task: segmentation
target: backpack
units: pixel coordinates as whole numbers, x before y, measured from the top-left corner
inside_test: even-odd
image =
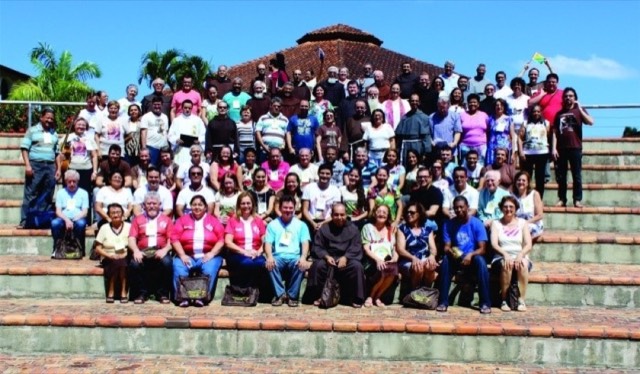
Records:
[[[56,218],[55,211],[49,210],[42,210],[42,206],[43,206],[49,192],[45,189],[36,200],[30,203],[27,213],[25,223],[25,228],[32,229],[50,229],[52,220]]]

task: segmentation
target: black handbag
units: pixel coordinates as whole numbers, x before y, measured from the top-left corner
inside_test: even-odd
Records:
[[[82,258],[82,246],[79,240],[74,235],[72,231],[67,231],[63,237],[56,240],[54,247],[54,252],[52,258],[57,259],[72,259],[76,260]]]
[[[248,287],[244,288],[233,285],[227,285],[220,305],[226,306],[230,306],[253,307],[257,305],[259,297],[259,288]]]
[[[402,301],[402,303],[405,307],[421,309],[434,310],[437,308],[438,304],[439,292],[437,289],[426,287],[422,287],[413,291],[406,295]]]
[[[507,291],[507,303],[511,310],[517,310],[518,306],[518,302],[521,295],[520,292],[517,282],[512,282],[509,287]]]
[[[321,294],[319,306],[324,309],[332,308],[338,305],[340,298],[340,285],[334,277],[334,267],[330,266],[327,273],[327,277]]]
[[[209,285],[209,276],[197,276],[193,277],[179,277],[177,297],[177,301],[194,301],[199,300],[207,302],[210,298]]]

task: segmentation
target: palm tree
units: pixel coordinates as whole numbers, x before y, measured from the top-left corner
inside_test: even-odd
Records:
[[[199,56],[193,55],[183,54],[179,65],[175,72],[176,79],[180,79],[184,74],[189,73],[193,76],[193,82],[198,85],[196,86],[201,88],[201,85],[205,80],[206,75],[210,73],[211,69],[210,63]]]
[[[12,100],[45,101],[84,101],[88,93],[92,92],[92,88],[86,84],[86,80],[101,77],[101,72],[97,64],[85,61],[73,67],[72,60],[72,54],[68,51],[63,51],[58,59],[50,45],[40,42],[31,52],[30,57],[33,64],[38,72],[36,76],[25,82],[15,84],[8,96]]]
[[[175,70],[177,69],[183,54],[182,52],[176,49],[170,49],[164,52],[152,51],[145,53],[142,57],[141,66],[138,81],[139,84],[146,80],[150,88],[153,80],[159,77],[163,79],[170,87],[175,88],[176,84]]]

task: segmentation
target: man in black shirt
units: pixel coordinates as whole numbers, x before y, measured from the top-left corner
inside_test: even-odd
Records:
[[[160,78],[153,79],[152,85],[154,90],[151,94],[145,96],[141,102],[142,110],[142,114],[152,111],[152,107],[153,105],[152,100],[156,97],[160,97],[162,100],[162,112],[170,118],[172,96],[166,96],[162,93],[165,86],[164,80]]]
[[[414,93],[419,83],[419,79],[418,75],[412,72],[410,62],[406,61],[401,65],[402,73],[396,77],[394,83],[399,84],[401,89],[400,94],[401,99],[409,99],[411,94]]]
[[[439,188],[432,185],[432,177],[429,168],[422,168],[418,170],[417,177],[418,189],[411,192],[410,197],[410,202],[417,202],[423,205],[426,211],[426,214],[429,219],[436,221],[438,227],[442,227],[444,216],[442,212],[443,199],[443,195]]]

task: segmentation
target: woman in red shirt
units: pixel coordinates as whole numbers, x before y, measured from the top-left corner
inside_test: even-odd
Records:
[[[235,216],[229,218],[225,233],[225,244],[228,250],[226,258],[230,273],[230,284],[242,287],[255,287],[260,271],[265,271],[265,259],[263,256],[263,238],[266,232],[265,222],[256,214],[255,203],[252,196],[249,192],[242,192],[238,197]]]
[[[220,254],[223,244],[224,228],[217,218],[207,213],[207,204],[203,196],[196,195],[190,200],[191,213],[181,216],[175,223],[171,235],[171,242],[177,255],[173,260],[173,277],[174,295],[177,295],[178,284],[180,277],[188,277],[190,271],[200,271],[209,278],[209,292],[213,299],[213,286],[216,281],[219,270],[222,264],[222,258]],[[187,307],[190,303],[186,300],[176,300],[181,307]],[[195,305],[200,307],[210,300],[196,300]]]

